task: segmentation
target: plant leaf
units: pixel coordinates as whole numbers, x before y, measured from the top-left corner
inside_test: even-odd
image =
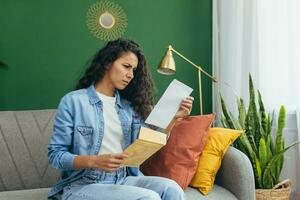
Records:
[[[239,122],[242,128],[245,129],[246,112],[246,111],[243,99],[241,98],[237,98],[237,101],[239,113]]]
[[[230,119],[230,114],[229,116],[228,111],[226,107],[225,102],[222,96],[220,94],[221,103],[222,111],[226,120],[226,124],[228,125],[228,128],[234,129],[234,127],[231,117]]]
[[[261,124],[262,128],[266,134],[267,130],[267,119],[264,105],[262,99],[260,91],[258,89],[258,97],[259,107],[259,111],[261,118]]]
[[[273,156],[269,162],[268,163],[264,171],[263,176],[263,182],[267,182],[267,179],[272,176],[271,172],[272,170],[272,166],[275,166],[275,164],[287,150],[296,145],[300,143],[300,140],[299,140],[295,142],[290,145],[284,149],[278,152],[276,153],[278,154],[273,155]],[[276,184],[279,182],[275,182],[272,184]]]
[[[260,141],[259,150],[259,159],[261,164],[261,168],[262,172],[263,172],[267,163],[267,149],[266,142],[264,137],[261,137]]]
[[[255,95],[253,83],[251,75],[249,75],[249,92],[250,98],[248,111],[246,119],[246,132],[248,136],[252,135],[254,139],[254,142],[256,147],[259,146],[260,139],[261,135],[260,130],[260,121],[259,119],[255,101]],[[256,153],[257,154],[258,154],[257,150]]]

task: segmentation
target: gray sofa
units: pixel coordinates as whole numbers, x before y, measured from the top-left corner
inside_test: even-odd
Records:
[[[47,146],[50,136],[56,110],[37,110],[33,111],[0,111],[0,200],[34,200],[47,199],[47,193],[49,189],[58,178],[59,173],[48,165],[47,154]],[[219,200],[231,200],[235,199],[244,200],[251,200],[255,199],[254,180],[250,162],[246,156],[237,149],[230,147],[222,163],[222,166],[218,173],[216,183],[208,196],[203,197],[197,189],[189,188],[185,191],[187,200],[210,200],[214,199]]]

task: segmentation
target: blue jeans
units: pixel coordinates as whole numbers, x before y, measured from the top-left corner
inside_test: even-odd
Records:
[[[126,176],[125,170],[122,169],[115,172],[102,174],[95,179],[95,175],[93,175],[94,179],[91,179],[91,176],[87,176],[80,179],[70,184],[64,188],[64,191],[62,196],[62,200],[184,200],[184,193],[180,186],[174,181],[166,178],[151,176]]]

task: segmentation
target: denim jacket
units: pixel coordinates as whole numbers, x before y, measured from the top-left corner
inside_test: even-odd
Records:
[[[80,170],[73,170],[73,164],[74,158],[78,155],[98,155],[103,137],[104,131],[103,104],[99,98],[93,85],[89,87],[90,88],[77,90],[69,93],[64,96],[61,101],[55,118],[54,125],[50,142],[48,146],[48,158],[50,163],[53,167],[62,171],[60,179],[52,188],[47,196],[49,197],[53,196],[61,191],[68,184],[84,176],[90,169]],[[145,124],[136,114],[128,101],[121,98],[118,92],[116,92],[116,108],[121,124],[122,130],[124,135],[122,144],[123,150],[131,144],[137,138],[141,126]],[[128,167],[126,172],[130,175],[142,175],[138,168],[132,168]]]

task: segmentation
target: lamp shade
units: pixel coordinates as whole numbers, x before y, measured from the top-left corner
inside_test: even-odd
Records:
[[[164,74],[166,75],[170,75],[175,74],[176,70],[175,62],[173,57],[171,49],[169,48],[166,53],[162,60],[161,60],[159,68],[157,69],[158,73]]]

